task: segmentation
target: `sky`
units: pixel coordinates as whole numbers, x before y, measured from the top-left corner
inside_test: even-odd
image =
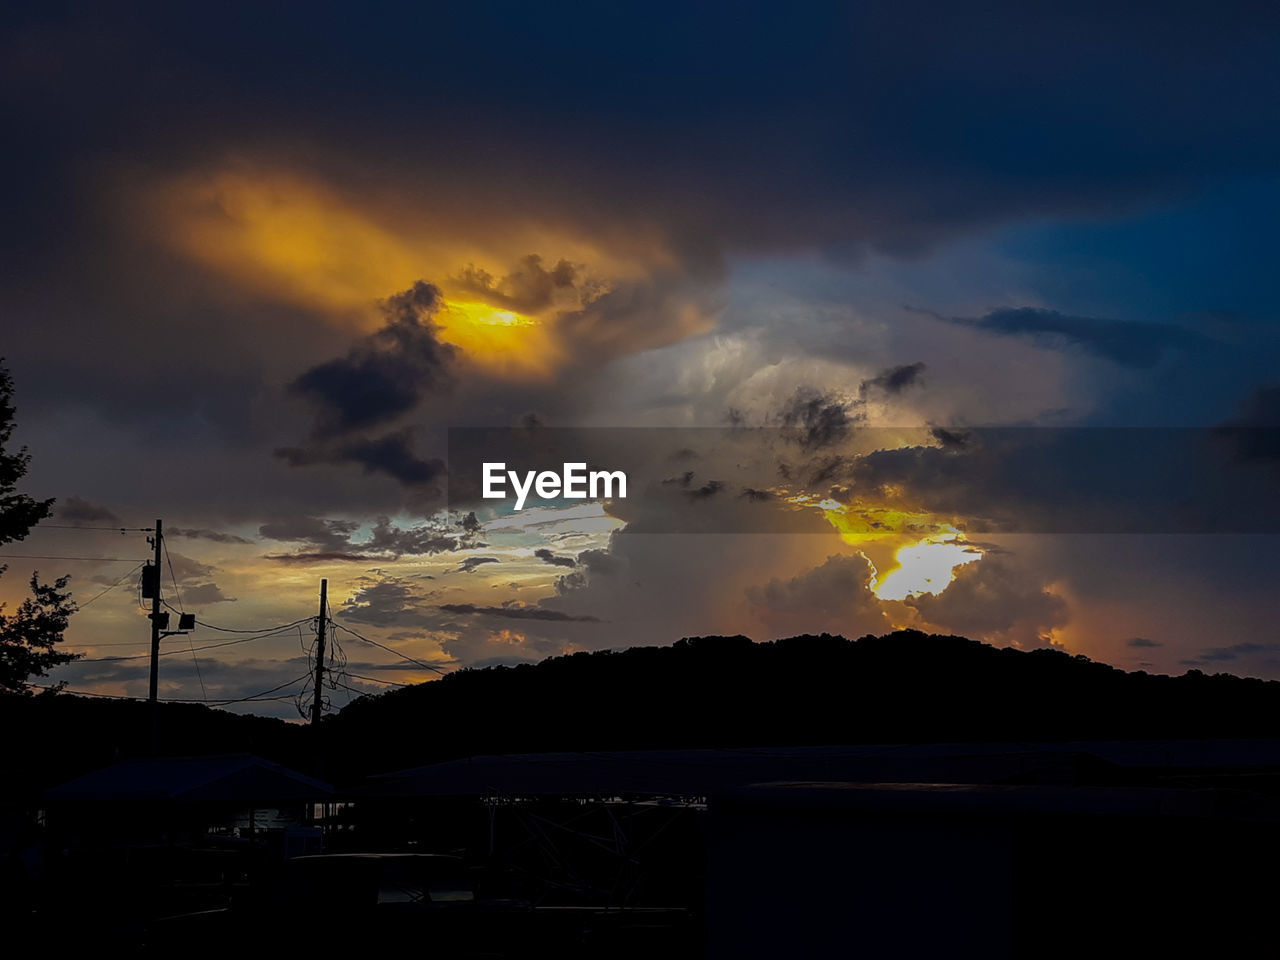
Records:
[[[149,626],[135,589],[147,534],[95,528],[166,526],[165,596],[203,626],[164,643],[161,696],[224,702],[279,688],[236,709],[294,716],[323,577],[348,670],[329,703],[458,669],[708,634],[880,633],[907,626],[1027,649],[1049,646],[1130,669],[1280,675],[1280,642],[1270,600],[1280,560],[1275,509],[1280,342],[1273,278],[1280,199],[1280,14],[1272,4],[821,4],[401,5],[11,5],[5,14],[0,101],[10,148],[1,154],[3,355],[17,387],[17,439],[33,456],[25,491],[58,498],[54,516],[11,550],[0,598],[17,601],[31,572],[70,576],[80,606],[65,643],[86,656],[52,675],[73,690],[144,697]],[[460,494],[449,438],[461,428],[504,428],[511,443],[572,428],[635,462],[634,494],[626,500],[540,503],[520,511]]]

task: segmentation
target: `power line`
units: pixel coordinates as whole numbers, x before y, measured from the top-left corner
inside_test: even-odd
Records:
[[[96,642],[86,642],[84,646],[95,649],[102,647],[133,646],[149,646],[149,641],[144,640],[140,641],[118,641]],[[162,638],[167,641],[174,638]]]
[[[261,692],[242,698],[219,701],[210,701],[215,703],[219,702],[225,704],[242,702],[246,702],[260,698],[265,698],[268,694],[272,694],[307,678],[305,677],[298,677]],[[288,697],[279,697],[271,699],[288,699]]]
[[[144,565],[145,561],[138,563],[115,582],[97,594],[89,600],[82,604],[78,604],[78,609],[82,610],[107,593],[114,589],[122,583]]]
[[[316,618],[312,617],[305,617],[298,620],[288,623],[269,628],[243,629],[234,629],[215,626],[198,619],[195,621],[198,625],[221,632],[236,634],[247,633],[260,633],[281,631],[287,629],[295,627],[301,624]]]
[[[40,523],[39,530],[53,529],[74,530],[107,531],[123,533],[134,532],[152,532],[154,527],[136,528],[101,526],[77,525],[60,525],[56,524]]]
[[[217,626],[198,619],[194,621],[200,626],[221,632],[234,634],[267,633],[294,627],[309,620],[314,620],[314,617],[305,617],[295,621],[273,627],[267,627],[248,629],[236,629]],[[184,612],[165,601],[161,601],[173,611]]]
[[[371,682],[389,685],[399,687],[411,686],[408,684],[364,676],[348,672],[344,675],[354,678]]]
[[[0,554],[0,558],[17,559],[67,560],[72,561],[115,562],[125,562],[138,563],[136,558],[93,557],[77,556],[37,555],[26,555]]]
[[[336,686],[347,691],[349,693],[354,693],[358,696],[365,696],[369,695],[367,691],[363,691],[359,690],[339,681],[333,681]],[[350,702],[350,696],[347,701]]]
[[[185,607],[182,600],[178,583],[167,544],[167,540],[163,540],[162,545],[165,558],[179,605],[179,612],[185,615]],[[207,692],[203,680],[198,658],[189,631],[186,635],[194,666],[203,697],[207,700]],[[183,626],[180,621],[180,628]]]
[[[343,625],[334,621],[335,626],[354,636],[358,639],[389,652],[405,661],[426,669],[442,674],[446,673],[444,668],[417,660],[402,653],[386,645],[370,639]]]
[[[284,633],[284,628],[272,632],[260,634],[256,636],[247,637],[207,644],[192,649],[198,651],[240,644],[278,636]],[[74,662],[81,663],[124,661],[149,658],[150,654],[145,654],[126,656],[115,656],[100,658],[84,658]],[[184,652],[179,649],[173,649],[165,651],[161,651],[159,656],[173,655]]]
[[[263,700],[281,700],[290,699],[292,695],[275,697],[267,696],[307,678],[302,676],[278,685],[267,690],[244,697],[207,700],[192,698],[159,698],[160,702],[173,703],[205,703],[209,705],[222,705]],[[115,695],[69,689],[46,685],[29,684],[37,689],[54,690],[75,695],[117,700],[138,701],[145,701],[149,698],[122,695]]]
[[[179,605],[179,612],[185,613],[185,609],[182,601],[178,584],[169,552],[167,548],[167,541],[162,541],[162,546],[169,571]]]

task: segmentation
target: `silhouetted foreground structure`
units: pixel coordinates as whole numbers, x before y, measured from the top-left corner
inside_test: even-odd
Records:
[[[330,799],[334,790],[329,784],[249,754],[223,756],[144,759],[115,763],[49,790],[46,794],[46,823],[65,845],[75,843],[63,830],[89,837],[105,835],[157,843],[182,843],[218,837],[246,838],[271,835],[273,840],[282,840],[292,831],[298,842],[284,847],[285,856],[306,853],[304,837],[308,836],[309,806]]]
[[[874,957],[1262,956],[1274,953],[1274,882],[1271,869],[1280,836],[1280,804],[1244,791],[1199,789],[915,784],[781,783],[741,788],[713,801],[708,819],[706,924],[708,955],[715,958],[852,955]]]
[[[1130,674],[1061,653],[1001,651],[958,638],[900,634],[851,642],[822,636],[755,645],[742,638],[712,638],[653,648],[559,658],[534,666],[473,671],[357,703],[315,730],[197,710],[171,711],[170,743],[188,721],[207,739],[257,740],[304,764],[322,755],[336,787],[273,762],[242,755],[102,764],[41,797],[28,779],[8,801],[7,906],[30,932],[57,926],[92,943],[171,953],[178,949],[311,946],[431,949],[440,956],[646,957],[824,955],[1000,957],[1198,951],[1230,956],[1258,952],[1274,891],[1269,869],[1280,832],[1280,739],[1256,736],[1279,729],[1280,685],[1223,676]],[[82,728],[97,744],[80,755],[104,756],[146,734],[128,704],[107,704],[98,717],[128,720]],[[85,717],[103,705],[59,697],[4,705],[10,716]],[[33,772],[84,759],[40,759],[24,743],[17,754]],[[301,924],[302,902],[326,904],[324,924]],[[1253,734],[1215,739],[1154,735],[1188,730]],[[322,842],[324,855],[289,858]]]
[[[333,788],[319,780],[250,755],[147,759],[115,763],[52,789],[46,794],[43,848],[33,876],[39,883],[39,923],[63,929],[63,942],[146,944],[150,925],[160,918],[225,908],[237,889],[243,889],[267,864],[321,850],[322,830],[312,824],[314,807],[330,798]]]
[[[353,792],[363,799],[504,796],[624,796],[704,798],[744,785],[772,780],[847,780],[861,782],[1006,783],[1039,784],[1152,784],[1172,778],[1202,785],[1252,783],[1265,771],[1280,770],[1280,739],[1257,740],[1191,740],[950,743],[575,752],[470,757],[366,778]]]

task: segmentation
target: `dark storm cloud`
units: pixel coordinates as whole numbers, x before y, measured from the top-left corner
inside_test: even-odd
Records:
[[[359,561],[396,560],[403,556],[425,556],[480,546],[475,540],[480,527],[473,513],[462,516],[435,515],[431,520],[412,527],[399,527],[386,516],[377,517],[367,537],[354,538],[361,525],[353,521],[301,516],[274,521],[260,526],[260,534],[266,538],[284,542],[307,544],[315,548],[288,555],[270,555],[268,559],[299,563],[333,559]]]
[[[852,427],[866,421],[865,405],[873,396],[896,397],[911,387],[921,384],[926,365],[923,361],[883,369],[877,376],[862,381],[855,396],[849,397],[819,392],[807,387],[800,387],[777,414],[784,436],[806,449],[818,449],[834,445],[848,438]]]
[[[795,629],[810,631],[825,630],[852,635],[875,631],[884,623],[883,612],[871,588],[874,572],[865,558],[859,555],[849,556],[831,555],[824,563],[792,578],[774,579],[763,585],[749,588],[746,597],[772,629],[785,632]]]
[[[498,557],[469,557],[462,560],[457,570],[460,572],[471,573],[478,567],[482,565],[502,562]]]
[[[1207,649],[1201,652],[1196,658],[1178,661],[1184,665],[1199,665],[1234,661],[1242,658],[1246,659],[1256,657],[1261,654],[1271,653],[1280,650],[1280,644],[1269,642],[1265,643],[1253,642],[1243,642],[1232,645]]]
[[[1234,462],[1222,450],[1221,431],[1209,428],[1014,428],[968,429],[966,443],[884,449],[847,460],[841,476],[851,491],[905,492],[906,504],[955,518],[968,532],[997,531],[1096,533],[1259,533],[1280,531],[1280,505],[1270,492],[1268,474]]]
[[[887,368],[875,377],[864,381],[860,386],[859,397],[864,400],[875,390],[889,395],[896,395],[913,385],[919,385],[927,366],[923,361]]]
[[[1154,366],[1167,353],[1174,350],[1201,351],[1215,344],[1213,340],[1193,330],[1168,324],[1072,316],[1044,308],[1022,307],[995,310],[979,318],[938,317],[946,322],[976,329],[989,334],[1026,337],[1047,345],[1063,344],[1075,346],[1086,352],[1125,366],[1141,368]]]
[[[341,550],[350,546],[350,535],[359,528],[359,524],[353,521],[328,519],[306,516],[297,516],[260,525],[259,532],[265,538],[282,541],[304,541],[326,550]]]
[[[166,556],[166,563],[162,573],[166,591],[173,582],[181,605],[199,606],[224,602],[234,602],[236,598],[227,596],[214,580],[214,574],[218,571],[216,566],[198,561],[178,553],[171,553]]]
[[[432,319],[444,303],[440,289],[420,280],[410,288],[387,299],[381,306],[388,323],[353,346],[345,356],[323,363],[300,375],[291,385],[291,390],[316,404],[319,411],[316,435],[323,438],[362,428],[384,424],[412,410],[425,396],[448,388],[452,382],[450,368],[458,351],[437,338],[438,327]]]
[[[1163,646],[1163,642],[1143,637],[1134,637],[1126,641],[1126,646],[1133,648],[1157,648]]]
[[[183,589],[182,598],[185,603],[198,606],[222,602],[234,602],[236,598],[227,596],[217,584],[210,582]]]
[[[719,480],[709,480],[699,487],[688,490],[686,494],[691,500],[706,500],[718,494],[725,488],[725,484]]]
[[[552,551],[546,548],[539,548],[534,551],[535,557],[550,565],[568,567],[572,568],[576,566],[576,561],[574,558],[552,554]]]
[[[963,431],[940,427],[933,427],[930,431],[932,436],[944,449],[959,450],[969,446],[974,442],[974,438]]]
[[[439,458],[425,459],[416,452],[412,433],[406,430],[371,439],[360,438],[317,447],[288,447],[276,449],[275,455],[292,466],[298,467],[319,464],[354,464],[360,466],[366,474],[380,474],[391,477],[405,486],[420,489],[427,500],[435,499],[441,493],[435,482],[447,474],[447,465]]]
[[[362,541],[361,546],[373,550],[387,551],[397,556],[404,555],[421,556],[449,552],[476,546],[475,537],[479,530],[474,513],[457,519],[445,520],[438,519],[412,528],[399,528],[387,517],[378,517],[367,541]]]
[[[567,260],[560,260],[548,271],[543,265],[542,256],[530,254],[523,258],[518,266],[504,277],[496,278],[487,271],[469,265],[458,278],[464,288],[495,304],[523,314],[537,313],[552,305],[557,292],[574,289],[578,270]]]
[[[380,627],[422,625],[427,621],[422,608],[429,593],[422,592],[409,578],[387,577],[380,579],[368,578],[341,607],[342,616],[351,621]]]
[[[460,615],[473,615],[518,620],[529,620],[555,622],[600,622],[597,617],[585,615],[572,615],[561,611],[515,604],[499,606],[482,606],[465,604],[441,604],[440,609],[447,612]]]
[[[1263,464],[1280,464],[1280,386],[1266,386],[1255,389],[1242,403],[1240,416],[1223,424],[1216,433],[1223,444],[1233,451],[1238,460],[1246,463]]]
[[[361,563],[384,562],[394,559],[394,557],[358,554],[330,551],[312,551],[293,554],[269,554],[263,555],[263,559],[275,562],[289,564],[300,564],[342,562],[357,562]]]
[[[1215,174],[1258,171],[1277,160],[1277,136],[1268,121],[1280,105],[1273,65],[1278,17],[1269,4],[1073,6],[1069,13],[1009,0],[964,9],[892,3],[820,4],[800,16],[778,7],[733,12],[716,5],[661,12],[649,5],[613,7],[607,17],[541,17],[522,4],[396,11],[394,21],[376,7],[308,12],[305,43],[295,42],[297,19],[246,5],[223,5],[215,22],[183,7],[145,6],[126,19],[88,13],[16,15],[8,33],[6,82],[19,106],[16,133],[29,143],[74,143],[64,159],[129,138],[165,154],[204,138],[213,124],[261,137],[273,131],[331,141],[334,155],[358,143],[398,164],[453,175],[451,185],[483,178],[522,191],[527,175],[502,183],[501,172],[545,170],[541,203],[591,209],[607,196],[615,209],[677,224],[692,234],[711,230],[749,249],[786,235],[816,242],[914,249],[935,235],[1009,214],[1109,206],[1202,182]],[[31,175],[29,196],[9,198],[44,237],[33,213],[44,193],[54,197],[60,168],[12,156]],[[432,84],[422,83],[415,39],[436,36]],[[407,115],[433,118],[420,132],[403,122]],[[540,70],[526,69],[531,49],[539,50]],[[437,143],[441,129],[452,132],[447,151]]]
[[[417,450],[413,430],[407,427],[372,437],[365,431],[386,426],[415,409],[427,397],[453,387],[452,367],[459,351],[437,339],[438,327],[432,319],[444,303],[437,286],[420,281],[381,303],[387,325],[352,346],[345,356],[315,366],[293,381],[289,390],[311,402],[316,410],[316,424],[309,444],[278,448],[274,455],[294,467],[352,464],[361,467],[364,473],[387,476],[413,491],[419,507],[442,495],[437,482],[448,473],[443,460],[424,457]]]
[[[940,593],[908,597],[904,602],[937,628],[992,642],[1014,642],[1025,648],[1047,646],[1052,630],[1065,624],[1070,617],[1066,600],[1050,591],[1037,572],[1009,557],[993,556],[957,568],[953,582]]]
[[[172,575],[181,583],[197,578],[204,578],[209,576],[216,570],[215,566],[198,561],[177,553],[167,555],[167,567],[172,571]]]
[[[843,477],[849,468],[851,462],[848,458],[840,456],[828,456],[804,465],[808,468],[806,475],[807,486],[818,487]],[[787,474],[794,469],[787,465]]]
[[[87,524],[119,525],[122,521],[114,512],[103,506],[92,503],[77,496],[70,496],[58,500],[56,514],[57,518],[76,525]]]
[[[197,539],[226,544],[249,544],[254,542],[247,538],[217,530],[198,528],[166,528],[165,535],[190,539]]]
[[[609,549],[591,549],[577,554],[577,570],[558,578],[555,585],[556,595],[565,595],[575,590],[581,589],[589,585],[593,578],[614,576],[620,568],[620,562]]]
[[[830,445],[845,439],[852,424],[863,418],[862,414],[852,412],[857,402],[833,395],[820,393],[810,389],[800,388],[779,413],[779,419],[783,426],[784,435],[804,448],[815,449]]]

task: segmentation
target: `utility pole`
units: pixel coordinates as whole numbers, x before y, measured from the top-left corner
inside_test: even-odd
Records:
[[[317,622],[317,635],[314,692],[311,714],[311,724],[316,724],[320,721],[323,705],[323,683],[326,642],[327,610],[327,579],[322,579],[320,583],[320,597],[319,614]]]
[[[160,643],[162,630],[161,619],[161,580],[160,573],[163,536],[161,519],[156,519],[153,541],[154,553],[153,565],[154,571],[154,585],[150,618],[151,622],[151,644],[149,690],[149,704],[151,735],[151,752],[153,756],[157,754],[158,738],[158,678]]]

